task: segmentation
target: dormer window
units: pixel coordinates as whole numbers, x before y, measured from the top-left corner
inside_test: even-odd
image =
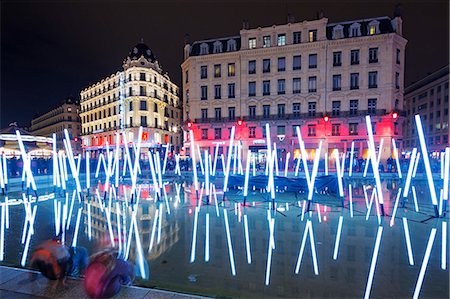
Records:
[[[236,51],[236,40],[232,39],[229,39],[227,42],[227,52],[234,51]]]
[[[343,27],[342,25],[338,25],[333,28],[333,39],[339,39],[344,38]]]
[[[215,43],[214,41],[213,48],[213,53],[222,53],[222,43],[220,41],[216,41]]]
[[[349,28],[349,37],[356,37],[361,36],[361,25],[358,23],[353,23]]]
[[[200,55],[205,55],[209,54],[209,48],[208,44],[204,43],[203,42],[200,46]]]
[[[372,35],[379,34],[379,22],[375,20],[372,20],[368,25],[368,35]]]

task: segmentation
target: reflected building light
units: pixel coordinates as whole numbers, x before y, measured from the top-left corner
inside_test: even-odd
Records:
[[[235,276],[236,276],[235,264],[233,251],[231,238],[229,226],[228,219],[227,209],[225,208],[223,209],[226,232],[227,241],[229,256],[230,263],[232,275]]]
[[[369,272],[369,274],[364,297],[365,299],[369,299],[373,281],[374,273],[377,261],[379,249],[380,244],[383,230],[383,226],[378,226],[377,234],[371,264]]]
[[[247,214],[244,214],[244,229],[246,244],[247,262],[249,264],[251,264],[252,259],[251,258],[251,251],[249,237],[248,223],[248,219]]]
[[[396,214],[398,207],[399,200],[402,188],[399,188],[399,189],[397,193],[396,199],[395,201],[393,210],[392,215],[390,222],[390,224],[391,228],[394,224]]]
[[[350,213],[350,217],[353,218],[353,200],[352,195],[353,197],[352,192],[352,186],[353,185],[349,184],[349,199]]]
[[[72,242],[72,247],[76,247],[77,246],[78,234],[80,222],[81,216],[82,208],[79,208],[78,210],[76,223],[74,232],[74,236]]]
[[[408,224],[406,217],[403,217],[403,224],[405,237],[407,248],[409,264],[412,266],[414,265],[414,260],[411,245],[409,229]]]
[[[210,250],[209,233],[209,213],[206,213],[206,217],[205,234],[205,262],[209,262],[210,256]]]
[[[442,221],[441,225],[442,225],[441,233],[442,233],[441,253],[441,268],[442,270],[446,270],[447,268],[447,223],[446,221]]]
[[[339,219],[337,231],[335,243],[333,255],[333,259],[336,260],[337,260],[339,249],[341,235],[343,222],[343,216],[340,216]]]
[[[197,236],[197,229],[198,219],[199,207],[195,207],[194,221],[193,228],[193,233],[191,250],[190,261],[192,264],[195,260],[196,240]]]
[[[415,186],[412,186],[412,191],[414,203],[416,213],[417,212],[419,212],[419,210],[417,198]]]

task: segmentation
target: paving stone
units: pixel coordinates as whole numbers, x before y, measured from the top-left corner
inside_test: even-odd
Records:
[[[22,275],[26,272],[12,268],[4,267],[0,267],[0,284],[6,283],[8,281],[22,274]]]
[[[23,293],[10,291],[0,289],[0,298],[4,299],[8,298],[21,299],[33,299],[46,298]]]

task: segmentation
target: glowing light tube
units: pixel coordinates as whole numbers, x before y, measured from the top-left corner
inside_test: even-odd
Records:
[[[231,238],[228,220],[227,210],[225,208],[223,209],[225,224],[226,232],[228,248],[229,253],[229,257],[232,275],[235,276],[236,276],[235,264]]]
[[[366,123],[369,139],[369,143],[372,149],[370,152],[371,157],[371,161],[375,179],[378,198],[379,202],[381,206],[381,209],[383,209],[383,205],[384,203],[382,190],[381,183],[378,166],[379,162],[376,160],[375,153],[375,146],[373,134],[372,125],[370,116],[366,116]],[[380,146],[379,157],[381,157],[381,143]]]
[[[79,208],[78,211],[76,224],[74,232],[74,235],[72,243],[72,247],[76,247],[77,243],[79,227],[80,223],[81,215],[82,208]]]
[[[353,163],[354,153],[354,141],[352,141],[351,146],[350,160],[349,171],[349,175],[351,178],[352,174]]]
[[[273,247],[271,245],[269,240],[268,251],[268,253],[266,267],[265,284],[266,286],[269,285],[270,281],[271,265],[273,251]]]
[[[442,235],[441,252],[441,268],[442,270],[446,270],[447,266],[446,262],[447,258],[447,223],[446,221],[442,221],[442,227],[441,231]]]
[[[24,171],[26,174],[31,183],[32,188],[35,192],[37,190],[34,178],[31,169],[31,162],[29,161],[29,157],[27,156],[20,132],[16,129],[16,134],[19,145],[24,166]],[[27,167],[25,167],[26,164]]]
[[[417,212],[419,212],[417,197],[416,193],[415,186],[412,186],[412,191],[414,203],[416,213]]]
[[[391,228],[394,224],[396,214],[398,207],[399,200],[401,192],[402,189],[400,187],[399,190],[398,190],[394,206],[391,219],[390,222],[390,223]]]
[[[8,180],[8,171],[6,159],[6,155],[3,155],[3,159],[2,160],[3,164],[4,178],[5,187],[7,188]]]
[[[450,147],[447,147],[445,151],[445,163],[444,167],[445,167],[444,171],[443,198],[446,202],[449,198],[449,185],[450,177],[449,179],[450,165]]]
[[[413,173],[412,177],[415,178],[419,162],[420,158],[420,152],[418,152],[416,158],[415,164],[413,169]]]
[[[205,234],[205,262],[209,262],[210,258],[210,250],[209,233],[209,213],[206,213],[206,217]]]
[[[205,168],[205,188],[207,200],[208,203],[209,201],[209,197],[210,193],[209,186],[210,188],[209,179],[210,174],[209,163],[209,155],[208,150],[205,150],[204,154]]]
[[[288,166],[290,157],[290,153],[289,151],[286,155],[285,168],[284,173],[285,177],[287,177],[288,171]]]
[[[299,167],[300,165],[301,159],[297,159],[297,162],[295,168],[295,174],[293,175],[298,176]]]
[[[162,174],[164,175],[165,173],[166,166],[167,162],[168,154],[170,147],[170,143],[167,143],[166,145],[166,149],[164,157],[163,164]]]
[[[272,155],[272,146],[271,141],[270,126],[267,122],[265,125],[266,136],[267,152],[266,165],[265,170],[265,174],[267,177],[268,173],[270,156]]]
[[[198,180],[197,176],[196,159],[196,155],[194,141],[194,135],[192,130],[189,131],[190,136],[189,138],[191,145],[192,164],[193,169],[194,181],[194,188],[197,192],[198,188]]]
[[[421,267],[413,296],[413,299],[417,299],[419,296],[420,292],[423,282],[424,277],[428,263],[433,243],[435,238],[436,232],[436,228],[432,228],[429,239],[427,245],[423,261]],[[423,155],[424,157],[427,155]]]
[[[328,169],[328,154],[326,151],[324,154],[324,159],[325,171],[325,175],[328,175],[329,174]]]
[[[195,207],[194,219],[193,232],[192,242],[190,259],[190,263],[193,263],[195,260],[196,239],[197,237],[197,229],[198,219],[199,207]]]
[[[88,221],[88,239],[91,240],[92,238],[92,232],[91,215],[91,205],[89,202],[87,205]]]
[[[417,153],[417,148],[413,148],[410,158],[409,164],[405,186],[403,194],[403,197],[407,197],[409,192],[409,188],[410,186],[413,168],[415,164],[415,161]]]
[[[73,210],[74,202],[75,200],[76,190],[74,190],[73,193],[70,207],[68,216],[66,226],[66,230],[69,230],[70,226],[71,218]]]
[[[409,229],[408,224],[406,217],[402,217],[403,223],[404,232],[405,236],[406,243],[408,255],[409,264],[412,266],[414,265],[414,260],[411,245]]]
[[[365,166],[363,174],[363,177],[366,177],[368,169],[369,164],[371,159],[371,154],[370,156],[371,149],[369,141],[367,139],[368,151],[368,156],[366,160]]]
[[[256,155],[254,154],[252,154],[252,166],[253,176],[256,176]]]
[[[317,174],[319,162],[320,160],[320,155],[322,147],[322,142],[320,139],[319,144],[319,146],[316,152],[317,153],[314,158],[314,160],[312,172],[310,180],[309,187],[308,200],[312,200],[314,189],[314,185]]]
[[[397,173],[398,171],[399,178],[402,178],[402,175],[399,161],[398,154],[398,150],[396,146],[396,143],[394,138],[392,138],[392,143],[394,151],[395,158],[397,169]]]
[[[153,246],[156,229],[156,226],[158,219],[159,210],[157,209],[156,208],[155,212],[153,224],[151,234],[150,242],[148,250],[150,253]]]
[[[315,245],[315,241],[312,227],[312,223],[310,223],[309,230],[310,243],[312,255],[313,265],[315,275],[319,275],[318,264],[317,259],[317,255]]]
[[[228,184],[228,177],[230,172],[231,162],[231,158],[233,150],[233,143],[235,132],[235,127],[233,126],[231,131],[230,140],[229,146],[227,152],[227,163],[225,168],[224,166],[224,176],[225,174],[223,191],[225,195],[226,190],[227,192]]]
[[[252,259],[251,256],[251,251],[249,237],[248,223],[248,219],[247,214],[244,214],[244,229],[246,245],[247,263],[250,264],[251,264]]]
[[[204,175],[205,172],[203,164],[202,157],[199,145],[197,144],[196,144],[199,157],[200,168],[201,168],[202,175]]]
[[[374,274],[375,269],[377,261],[379,249],[380,244],[383,230],[383,226],[378,226],[377,235],[371,263],[368,279],[366,287],[365,292],[364,298],[367,299],[369,298],[372,286]]]
[[[301,159],[303,163],[303,166],[306,180],[307,180],[308,185],[309,187],[310,181],[310,176],[308,167],[307,162],[307,155],[302,137],[300,128],[298,125],[296,128],[297,138],[298,136],[299,145],[301,153]],[[319,151],[319,155],[320,157],[320,153]]]
[[[122,245],[121,230],[120,221],[121,223],[120,209],[119,204],[120,203],[116,202],[116,210],[117,218],[116,216],[117,226],[118,243],[119,247],[119,253],[122,252]]]
[[[349,184],[349,203],[350,213],[350,217],[353,218],[353,206],[352,191],[352,186],[353,185]]]
[[[3,166],[3,164],[0,160],[0,187],[3,189],[3,192],[5,187],[4,181]],[[1,161],[2,160],[2,156],[0,153],[0,159]]]
[[[432,201],[432,203],[435,207],[435,210],[438,204],[437,200],[435,188],[434,184],[430,165],[429,160],[427,148],[423,131],[420,115],[416,114],[415,117],[416,124],[419,136],[419,139],[424,162],[427,179]]]
[[[161,239],[162,225],[162,214],[163,216],[162,212],[163,208],[162,205],[159,209],[158,224],[158,231],[157,240],[157,244],[159,244]]]
[[[336,236],[334,250],[333,255],[333,259],[336,260],[337,260],[339,249],[339,247],[341,235],[343,220],[343,216],[340,216],[339,219],[337,231],[337,235]]]
[[[335,161],[337,174],[338,182],[339,193],[340,197],[344,197],[343,186],[341,171],[341,167],[339,159],[339,153],[337,149],[334,150],[335,157]],[[345,160],[344,156],[343,159],[344,160]],[[342,172],[343,174],[343,169]]]
[[[247,156],[245,173],[245,177],[243,194],[244,198],[244,203],[245,205],[245,201],[248,194],[248,186],[249,176],[250,166],[251,154],[251,150],[248,150],[247,152]]]
[[[9,222],[10,224],[9,217],[9,209],[8,196],[6,196],[5,199],[5,215],[6,229],[9,229]]]
[[[371,210],[374,198],[374,196],[376,191],[375,189],[377,188],[374,188],[372,192],[372,193],[369,204],[367,210],[366,217],[366,221],[367,221],[370,215]]]
[[[110,238],[112,247],[116,247],[115,246],[114,236],[111,223],[110,215],[110,212],[108,208],[105,208],[106,215],[108,228]]]

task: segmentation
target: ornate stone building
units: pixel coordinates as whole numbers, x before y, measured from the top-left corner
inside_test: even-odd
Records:
[[[63,138],[64,140],[64,129],[67,129],[71,139],[71,143],[74,153],[81,153],[81,126],[79,114],[80,107],[79,100],[71,97],[69,97],[61,104],[48,112],[35,117],[32,119],[30,131],[33,135],[40,136],[52,137],[56,132],[57,146],[58,149],[64,149]]]
[[[414,116],[420,114],[427,140],[428,150],[438,152],[444,150],[449,144],[449,129],[450,117],[449,110],[450,106],[449,101],[449,67],[448,65],[412,84],[405,89],[405,110],[407,118],[404,124],[404,145],[405,149],[410,150],[414,147],[420,147],[419,144],[416,126]]]
[[[300,125],[307,149],[315,149],[322,139],[324,152],[330,154],[336,148],[342,152],[350,148],[351,142],[355,141],[356,157],[367,156],[367,135],[364,117],[372,114],[376,142],[386,138],[382,156],[384,160],[392,154],[390,138],[401,139],[403,114],[404,54],[407,41],[402,35],[402,21],[399,15],[393,19],[386,17],[331,23],[325,18],[309,21],[295,22],[290,16],[287,24],[249,29],[247,21],[237,36],[189,42],[184,46],[183,79],[184,109],[183,118],[193,129],[196,143],[202,148],[213,150],[214,142],[228,141],[231,127],[236,124],[236,139],[242,143],[244,152],[249,149],[256,153],[259,161],[265,160],[266,146],[264,126],[268,122],[271,127],[271,137],[278,142],[279,158],[288,152],[299,153],[295,127]],[[189,139],[184,145],[189,152]]]
[[[133,141],[137,142],[139,127],[143,126],[142,141],[142,156],[146,157],[146,148],[160,148],[162,144],[171,144],[173,151],[178,152],[181,145],[180,130],[181,108],[178,95],[179,91],[177,86],[171,81],[167,73],[164,73],[159,63],[148,46],[142,42],[133,47],[123,64],[123,71],[119,71],[81,91],[81,116],[83,140],[83,148],[95,154],[106,147],[106,142],[111,145],[116,145],[116,132],[126,132],[127,142]],[[122,147],[124,143],[122,134],[120,134],[120,144]]]

